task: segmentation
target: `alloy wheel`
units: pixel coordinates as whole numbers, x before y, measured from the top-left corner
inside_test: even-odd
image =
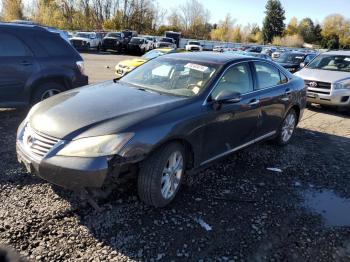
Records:
[[[296,122],[296,118],[295,114],[291,113],[289,113],[285,119],[282,128],[282,138],[283,142],[288,142],[292,136],[295,128]]]
[[[161,182],[161,191],[162,195],[165,199],[169,199],[173,197],[177,190],[180,184],[181,178],[183,174],[183,170],[184,160],[181,152],[180,151],[176,151],[171,154],[166,163],[166,165],[163,170]]]
[[[53,96],[61,92],[61,90],[55,89],[50,89],[48,90],[47,90],[44,92],[43,93],[41,96],[41,101],[48,98]]]

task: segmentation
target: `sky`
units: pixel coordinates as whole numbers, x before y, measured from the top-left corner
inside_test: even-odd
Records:
[[[236,20],[237,24],[245,25],[249,23],[256,23],[261,26],[265,15],[264,13],[265,9],[266,0],[199,0],[210,12],[211,15],[210,20],[211,23],[217,23],[224,18],[227,13],[231,14],[231,17]],[[295,16],[300,20],[306,17],[310,17],[313,21],[321,23],[325,17],[331,14],[338,13],[343,15],[347,18],[350,18],[350,0],[280,0],[286,12],[286,19],[285,23],[287,24],[291,17]],[[178,0],[174,1],[168,0],[155,0],[165,9],[169,9],[173,7],[176,7],[186,2],[188,0]],[[27,8],[33,0],[23,0]]]
[[[211,16],[210,23],[216,23],[224,18],[227,13],[230,13],[232,18],[236,19],[236,23],[244,25],[250,23],[256,23],[261,26],[265,15],[264,13],[265,9],[266,0],[199,0],[210,12]],[[315,21],[322,22],[324,18],[330,14],[339,13],[350,19],[350,0],[280,0],[286,12],[286,23],[294,16],[300,20],[305,17],[309,17]],[[175,7],[187,1],[185,0],[178,0],[174,1],[164,0],[157,0],[163,8]]]

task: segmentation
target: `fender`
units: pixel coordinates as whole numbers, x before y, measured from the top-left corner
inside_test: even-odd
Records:
[[[60,79],[64,84],[66,89],[70,89],[74,80],[75,76],[73,70],[67,68],[57,67],[51,67],[47,69],[43,69],[40,73],[41,74],[33,74],[28,80],[24,88],[24,93],[27,98],[30,98],[31,95],[37,86],[42,83],[51,79]]]

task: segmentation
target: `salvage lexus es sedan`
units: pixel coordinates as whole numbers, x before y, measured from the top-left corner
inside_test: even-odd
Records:
[[[107,82],[66,92],[45,100],[34,106],[18,129],[17,140],[17,152],[19,161],[31,172],[55,184],[74,190],[82,190],[102,187],[109,177],[125,173],[131,170],[137,170],[139,198],[148,204],[158,207],[164,206],[171,202],[178,191],[185,173],[190,170],[195,170],[213,161],[254,143],[273,138],[281,146],[289,142],[306,105],[306,92],[303,80],[291,74],[282,67],[273,62],[256,58],[204,52],[201,53],[186,53],[166,55],[147,62],[119,80]]]

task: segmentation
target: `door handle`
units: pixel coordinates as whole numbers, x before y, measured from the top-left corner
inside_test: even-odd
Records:
[[[28,61],[22,61],[20,64],[24,66],[28,66],[33,64],[32,63]]]
[[[254,99],[250,101],[249,105],[252,106],[256,105],[260,103],[260,100],[258,99]]]

